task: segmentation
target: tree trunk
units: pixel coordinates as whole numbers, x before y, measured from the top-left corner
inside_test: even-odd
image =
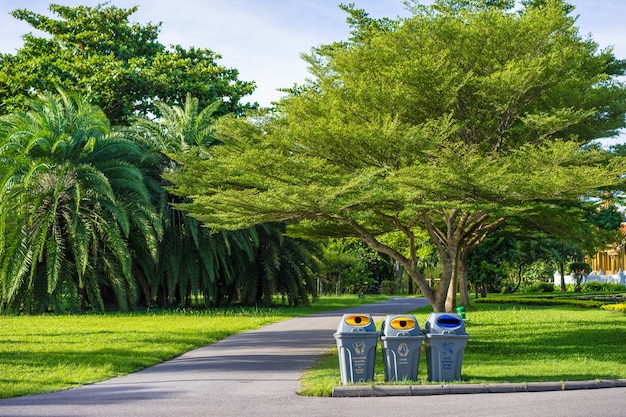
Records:
[[[470,307],[469,295],[468,276],[467,278],[468,272],[467,263],[463,262],[460,266],[460,306]]]
[[[565,265],[562,263],[560,263],[559,266],[561,277],[560,284],[561,290],[562,292],[566,292],[567,290],[565,282]]]
[[[458,208],[447,213],[442,211],[438,213],[445,224],[445,228],[438,228],[431,220],[428,215],[424,213],[424,224],[431,237],[431,241],[437,248],[445,268],[447,264],[451,272],[450,280],[440,285],[446,285],[447,290],[445,306],[445,310],[449,312],[455,311],[457,290],[461,284],[460,291],[463,305],[469,305],[469,290],[467,284],[467,275],[465,260],[468,254],[482,242],[488,233],[504,222],[504,218],[500,218],[490,223],[486,223],[488,216],[483,212],[463,212]]]
[[[460,305],[469,306],[469,292],[467,280],[467,268],[465,260],[465,251],[462,249],[457,249],[453,269],[453,274],[446,299],[446,312],[454,312],[457,306],[457,293],[460,293]]]
[[[441,280],[437,289],[437,292],[439,296],[437,300],[438,304],[434,312],[443,312],[448,311],[448,295],[450,292],[450,288],[453,284],[454,274],[454,262],[447,262],[443,261],[443,269],[442,273]],[[435,308],[435,305],[432,306]]]
[[[426,280],[416,267],[411,269],[407,269],[410,279],[417,285],[421,292],[433,308],[435,312],[441,312],[445,311],[445,296],[446,292],[442,290],[441,286],[435,291],[429,286]]]
[[[144,274],[140,270],[135,270],[134,275],[140,286],[142,295],[143,295],[145,303],[146,303],[146,307],[151,308],[152,306],[152,294],[147,280]]]
[[[456,298],[458,286],[458,275],[457,271],[454,271],[450,280],[450,284],[449,284],[446,297],[445,308],[445,312],[451,312],[455,311],[456,305]]]
[[[458,262],[464,263],[463,255],[467,254],[485,238],[488,232],[499,226],[505,218],[498,219],[490,223],[485,223],[488,217],[484,212],[463,212],[459,209],[455,209],[448,212],[443,210],[434,212],[438,219],[438,224],[434,223],[428,212],[421,212],[407,224],[402,224],[397,217],[377,211],[376,214],[386,221],[391,223],[409,239],[409,257],[405,256],[396,249],[381,243],[374,234],[352,219],[344,218],[334,218],[330,220],[347,224],[355,230],[362,241],[372,248],[389,256],[403,266],[436,312],[454,311],[454,307],[447,311],[446,300],[452,284],[453,293],[456,298],[456,285],[451,283]],[[431,243],[436,247],[442,261],[443,269],[440,283],[436,291],[432,289],[419,270],[418,263],[417,249],[413,229],[418,222],[422,222],[429,234]]]

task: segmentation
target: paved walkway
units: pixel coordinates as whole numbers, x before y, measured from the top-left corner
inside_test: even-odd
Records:
[[[369,313],[376,317],[409,311],[426,304],[423,299],[395,299],[383,303],[288,320],[256,330],[232,336],[217,343],[192,351],[172,360],[126,376],[61,392],[0,400],[0,416],[57,417],[82,416],[132,417],[257,416],[379,416],[383,415],[458,416],[468,417],[549,415],[553,417],[599,416],[608,417],[626,416],[626,388],[530,393],[481,394],[422,397],[319,398],[298,396],[299,380],[303,370],[313,364],[316,358],[335,343],[333,335],[342,314],[347,311]]]

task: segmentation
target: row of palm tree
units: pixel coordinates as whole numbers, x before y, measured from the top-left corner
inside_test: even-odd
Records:
[[[182,200],[168,192],[162,173],[177,167],[170,155],[187,152],[201,152],[219,143],[213,136],[214,113],[219,103],[200,110],[197,100],[189,97],[183,107],[158,104],[161,117],[157,120],[137,117],[129,127],[112,127],[102,110],[81,97],[61,91],[46,94],[31,102],[29,110],[0,117],[0,313],[60,311],[86,309],[102,310],[109,306],[126,310],[139,305],[189,305],[195,302],[213,305],[237,302],[270,304],[275,293],[282,293],[291,305],[303,303],[314,290],[310,260],[315,248],[308,243],[284,236],[283,225],[268,224],[245,230],[211,233],[198,221],[173,207]]]

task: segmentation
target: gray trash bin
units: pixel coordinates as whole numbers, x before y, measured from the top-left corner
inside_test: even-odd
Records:
[[[432,382],[445,381],[461,380],[461,371],[464,352],[469,336],[466,332],[464,322],[460,315],[452,313],[431,313],[427,319],[425,327],[427,363],[428,367],[428,380]]]
[[[416,381],[417,379],[419,365],[420,349],[425,338],[421,333],[417,320],[413,315],[387,315],[382,325],[381,342],[385,371],[385,375],[386,381],[396,381],[409,380]]]
[[[374,377],[375,355],[379,334],[376,330],[375,323],[370,314],[345,314],[338,326],[337,331],[334,335],[337,343],[340,367],[341,381],[344,385],[352,383],[372,381]]]

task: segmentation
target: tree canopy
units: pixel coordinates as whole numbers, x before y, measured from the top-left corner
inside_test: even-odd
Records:
[[[255,87],[254,82],[238,80],[238,71],[218,64],[220,55],[208,49],[192,48],[186,49],[178,45],[167,48],[157,40],[161,25],[149,23],[145,25],[129,22],[129,18],[138,8],[123,9],[104,3],[94,7],[81,6],[73,7],[51,4],[49,8],[58,18],[54,18],[24,9],[13,10],[12,15],[47,35],[40,37],[30,33],[23,36],[24,44],[15,55],[0,54],[0,113],[4,114],[26,108],[27,99],[45,92],[55,92],[57,88],[79,93],[103,109],[112,124],[127,124],[129,116],[158,112],[153,105],[156,100],[170,105],[184,103],[187,93],[191,93],[203,108],[216,101],[222,101],[217,114],[240,113],[254,105],[241,103],[242,98],[252,93]]]
[[[352,6],[344,6],[352,29],[350,40],[317,47],[306,57],[313,78],[279,103],[275,112],[243,120],[232,118],[222,121],[216,136],[226,145],[213,148],[210,158],[188,153],[174,157],[184,166],[167,176],[177,187],[175,192],[193,199],[181,207],[213,229],[235,229],[269,221],[290,222],[292,234],[315,236],[356,236],[402,265],[438,312],[453,307],[446,295],[455,296],[456,280],[464,276],[466,256],[492,231],[512,217],[535,216],[601,193],[598,188],[619,183],[623,160],[596,148],[581,146],[597,138],[610,136],[625,125],[626,90],[615,76],[624,74],[625,65],[608,50],[600,50],[593,40],[580,37],[569,6],[561,0],[528,1],[519,9],[512,9],[512,2],[438,0],[429,6],[412,3],[412,17],[376,20]],[[419,271],[416,234],[420,228],[425,229],[443,261],[443,276],[438,288],[433,290]]]

